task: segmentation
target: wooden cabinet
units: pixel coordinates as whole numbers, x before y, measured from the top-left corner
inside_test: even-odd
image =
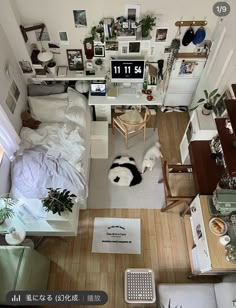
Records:
[[[228,272],[236,272],[236,264],[226,261],[225,256],[225,248],[221,243],[220,245],[219,237],[215,235],[210,231],[209,226],[209,221],[211,217],[208,207],[208,196],[200,196],[198,195],[193,201],[190,206],[190,210],[191,214],[184,217],[185,223],[186,234],[190,260],[192,274],[197,275],[211,275],[220,274]]]
[[[216,124],[215,126],[214,120],[212,116],[207,116],[203,115],[200,109],[201,108],[197,109],[193,112],[182,139],[180,145],[181,160],[183,164],[189,164],[190,160],[188,148],[189,144],[191,141],[200,140],[211,140],[217,133]]]

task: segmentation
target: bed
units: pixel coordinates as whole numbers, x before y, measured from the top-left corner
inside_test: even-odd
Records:
[[[56,188],[67,189],[76,195],[81,208],[86,208],[88,193],[88,184],[90,164],[90,129],[91,117],[90,110],[85,97],[73,89],[68,88],[67,93],[55,94],[50,95],[29,97],[29,106],[32,117],[42,122],[36,130],[25,127],[23,127],[20,134],[21,140],[21,145],[12,164],[11,173],[11,179],[12,183],[11,192],[14,197],[19,198],[39,199],[47,196],[49,187]]]

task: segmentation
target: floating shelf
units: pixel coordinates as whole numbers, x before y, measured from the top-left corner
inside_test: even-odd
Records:
[[[235,134],[229,134],[229,130],[225,127],[225,118],[216,118],[215,120],[217,128],[221,143],[224,155],[224,157],[226,165],[228,171],[231,176],[236,177],[236,149],[233,145],[233,141],[236,137]]]
[[[199,53],[192,53],[188,52],[190,53],[178,53],[176,56],[176,58],[186,58],[184,59],[191,58],[207,58],[207,55]]]
[[[190,21],[176,21],[175,25],[179,27],[186,26],[188,27],[193,26],[205,26],[207,25],[207,21],[203,20],[192,20]]]

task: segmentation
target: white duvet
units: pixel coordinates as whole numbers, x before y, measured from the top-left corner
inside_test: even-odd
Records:
[[[67,189],[78,196],[83,201],[87,196],[87,188],[85,178],[85,174],[83,165],[85,152],[85,141],[84,139],[86,126],[89,120],[89,113],[84,110],[81,111],[81,105],[77,106],[74,92],[71,99],[68,98],[68,103],[67,110],[65,115],[66,123],[42,123],[36,131],[29,128],[22,128],[20,136],[22,141],[20,149],[17,153],[16,157],[12,164],[12,187],[11,191],[15,197],[40,198],[46,196],[49,187]],[[82,117],[83,121],[79,121]]]

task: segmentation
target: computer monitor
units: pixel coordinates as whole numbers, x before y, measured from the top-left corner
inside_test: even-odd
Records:
[[[132,59],[112,59],[110,64],[111,70],[111,81],[115,83],[119,82],[122,83],[141,83],[144,81],[145,65],[145,60],[139,59],[136,60]]]

